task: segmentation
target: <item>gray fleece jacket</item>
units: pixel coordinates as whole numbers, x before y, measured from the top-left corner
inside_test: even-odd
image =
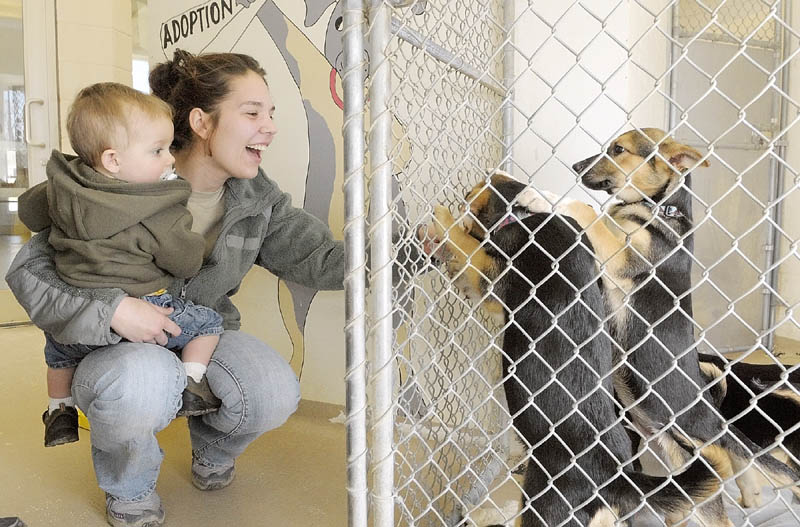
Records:
[[[215,309],[222,317],[225,329],[239,329],[241,315],[229,298],[236,293],[245,275],[254,264],[262,266],[279,277],[321,290],[343,289],[344,265],[344,242],[334,240],[328,227],[316,217],[291,205],[291,198],[261,171],[253,180],[230,179],[226,184],[225,207],[221,231],[212,251],[197,274],[191,279],[174,281],[169,293]],[[45,230],[34,236],[17,255],[6,276],[9,287],[35,324],[62,344],[110,345],[122,339],[110,329],[110,323],[114,312],[125,294],[120,288],[79,289],[63,282],[56,273],[53,258],[54,252],[47,240],[49,232]]]

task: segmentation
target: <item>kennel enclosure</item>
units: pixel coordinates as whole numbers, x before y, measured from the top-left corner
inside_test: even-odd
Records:
[[[788,282],[798,271],[797,230],[791,205],[799,198],[794,136],[799,106],[791,88],[799,40],[791,1],[639,0],[552,3],[511,1],[343,0],[345,192],[348,497],[351,526],[457,525],[462,518],[481,526],[478,511],[492,511],[510,526],[519,512],[503,500],[519,499],[522,490],[513,473],[524,469],[525,453],[515,450],[515,432],[504,401],[500,355],[502,327],[461,295],[449,277],[422,253],[416,231],[431,220],[432,207],[441,202],[457,212],[468,189],[496,170],[505,170],[528,185],[586,201],[599,210],[607,209],[614,197],[585,191],[570,165],[605,148],[614,136],[633,128],[658,127],[704,153],[713,166],[693,178],[695,240],[692,285],[696,341],[700,351],[779,362],[800,336],[793,311],[800,295]],[[783,494],[776,494],[765,508],[798,523],[800,513]],[[727,504],[736,498],[735,486],[726,485]],[[731,506],[731,517],[753,513]]]

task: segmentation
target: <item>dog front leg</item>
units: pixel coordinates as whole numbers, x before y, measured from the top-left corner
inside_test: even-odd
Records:
[[[532,213],[547,213],[551,212],[574,219],[586,234],[594,249],[597,262],[604,270],[604,281],[609,289],[620,288],[627,289],[627,283],[623,284],[618,283],[623,271],[627,265],[627,250],[622,233],[616,234],[599,217],[592,207],[577,200],[559,196],[547,191],[538,191],[529,187],[518,194],[516,199],[518,203]]]
[[[742,507],[749,508],[756,508],[760,507],[762,503],[761,494],[762,481],[760,476],[753,465],[749,465],[749,460],[731,454],[730,459],[732,468],[735,473],[739,473],[735,480],[741,494],[739,502]]]

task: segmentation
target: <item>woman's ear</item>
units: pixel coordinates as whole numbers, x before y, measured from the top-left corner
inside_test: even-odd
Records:
[[[689,146],[667,139],[659,146],[659,151],[663,157],[667,159],[672,166],[682,172],[696,166],[701,167],[707,167],[711,165],[707,160],[703,160],[698,166],[698,162],[702,159],[703,155],[695,149]]]
[[[212,126],[210,115],[199,108],[193,108],[189,114],[189,124],[194,133],[203,140],[207,140],[209,138]]]
[[[101,157],[101,162],[102,166],[108,173],[113,175],[118,173],[120,169],[120,161],[116,150],[112,149],[107,149],[102,152]]]

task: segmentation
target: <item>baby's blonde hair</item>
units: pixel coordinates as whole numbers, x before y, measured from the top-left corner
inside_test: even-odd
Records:
[[[104,82],[91,85],[82,89],[71,106],[67,119],[67,132],[72,147],[82,161],[95,168],[101,164],[102,153],[109,148],[125,148],[132,125],[132,110],[138,110],[149,118],[165,118],[172,121],[173,113],[172,108],[166,102],[155,96],[143,93],[122,84],[111,82]]]

